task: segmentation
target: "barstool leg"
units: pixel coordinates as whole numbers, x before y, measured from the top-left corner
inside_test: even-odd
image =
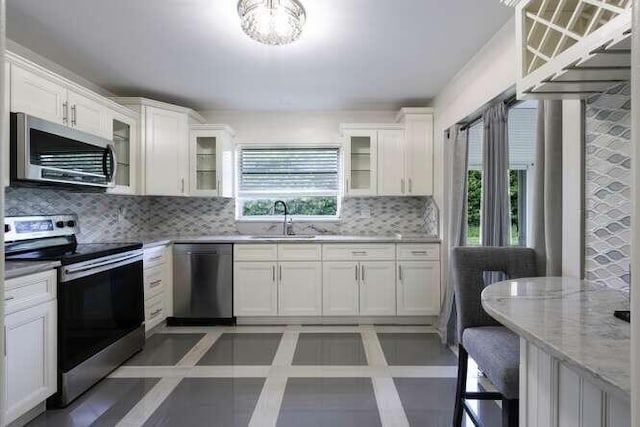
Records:
[[[503,427],[518,427],[519,423],[519,399],[502,399],[502,407]]]
[[[458,358],[458,363],[457,384],[456,397],[453,421],[453,427],[461,427],[464,414],[464,399],[466,390],[466,386],[468,365],[468,354],[465,348],[459,343],[458,350],[459,353]]]

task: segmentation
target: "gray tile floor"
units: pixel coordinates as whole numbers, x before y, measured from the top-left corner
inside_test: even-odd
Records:
[[[352,426],[450,426],[455,393],[456,357],[428,327],[348,326],[283,326],[257,327],[163,328],[148,339],[145,349],[65,409],[45,412],[29,426],[221,426],[333,427]],[[493,402],[486,402],[477,408],[486,425],[494,425],[500,418],[500,408]],[[471,378],[470,388],[477,387],[477,378]]]

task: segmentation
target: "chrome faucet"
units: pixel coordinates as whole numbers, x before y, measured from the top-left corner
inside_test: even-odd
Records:
[[[283,215],[284,215],[283,222],[283,235],[285,236],[290,235],[294,235],[293,226],[293,219],[289,216],[289,223],[287,220],[289,213],[287,204],[283,200],[278,200],[274,202],[273,209],[275,214],[276,207],[280,204],[282,205],[284,210]]]

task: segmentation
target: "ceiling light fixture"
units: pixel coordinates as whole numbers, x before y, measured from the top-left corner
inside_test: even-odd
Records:
[[[305,10],[301,3],[297,0],[239,0],[237,8],[241,21],[241,25],[244,32],[253,39],[259,42],[270,45],[281,45],[291,43],[298,39],[301,34],[306,18]]]

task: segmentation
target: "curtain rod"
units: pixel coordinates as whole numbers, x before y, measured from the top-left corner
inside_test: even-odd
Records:
[[[491,106],[498,104],[498,102],[503,102],[508,108],[518,104],[523,101],[517,99],[516,95],[513,95],[502,101],[494,102],[496,101],[489,102],[466,118],[463,122],[457,123],[461,125],[461,130],[465,130],[472,126],[482,119],[484,111]]]

